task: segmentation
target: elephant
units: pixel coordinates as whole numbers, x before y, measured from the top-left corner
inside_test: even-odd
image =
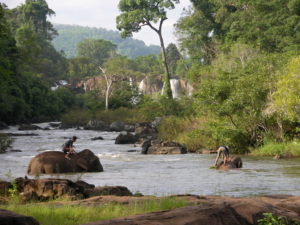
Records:
[[[65,158],[65,153],[58,151],[52,151],[44,152],[32,158],[30,162],[28,167],[27,172],[30,175],[48,174],[57,173],[82,172],[103,172],[103,168],[98,157],[94,155],[93,151],[86,149],[70,156],[70,160]]]
[[[236,156],[236,157],[231,158],[229,162],[228,162],[224,165],[223,161],[220,162],[216,167],[216,169],[221,169],[225,170],[227,169],[242,168],[242,162],[241,158]]]

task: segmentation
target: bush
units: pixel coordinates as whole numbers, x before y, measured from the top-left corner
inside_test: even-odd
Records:
[[[91,118],[92,118],[91,113],[90,113],[86,111],[73,110],[68,112],[62,116],[62,123],[66,125],[73,126],[82,126],[86,125]]]
[[[254,153],[252,154],[263,156],[274,156],[278,154],[290,154],[293,156],[300,156],[300,142],[298,141],[295,141],[291,142],[286,142],[276,143],[272,142],[268,143],[252,152]]]
[[[285,217],[281,216],[276,216],[271,213],[264,213],[263,215],[264,217],[262,219],[258,220],[258,225],[300,225],[297,221],[291,220]]]
[[[8,135],[1,133],[0,134],[0,153],[4,153],[7,149],[11,147],[12,141],[12,140]]]

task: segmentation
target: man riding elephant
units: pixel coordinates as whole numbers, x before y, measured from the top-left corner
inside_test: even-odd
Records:
[[[217,151],[217,156],[215,160],[215,164],[214,165],[216,169],[226,169],[241,168],[242,166],[242,161],[240,157],[236,157],[230,158],[229,155],[229,146],[220,146]],[[220,162],[218,162],[219,159],[222,154],[222,161]]]
[[[103,168],[98,157],[91,151],[87,149],[84,150],[75,154],[74,154],[70,160],[66,159],[64,153],[59,151],[52,151],[44,152],[32,158],[29,164],[28,168],[27,173],[31,175],[45,174],[58,173],[81,172],[102,172]]]

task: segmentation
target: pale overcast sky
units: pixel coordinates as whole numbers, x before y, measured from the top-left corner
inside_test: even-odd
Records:
[[[119,0],[46,0],[50,8],[55,11],[56,15],[49,19],[53,23],[77,25],[106,28],[106,29],[117,30],[115,20],[117,15],[119,15],[118,6]],[[173,25],[180,17],[184,8],[187,8],[191,5],[190,0],[180,0],[180,4],[176,5],[175,9],[168,12],[168,20],[165,21],[163,27],[163,35],[166,45],[172,42],[176,44],[176,38],[174,34],[174,30]],[[152,44],[159,44],[159,40],[157,35],[153,31],[146,27],[145,27],[138,33],[134,33],[133,38],[140,39],[144,41],[147,45]],[[13,8],[25,2],[25,0],[0,0],[0,2],[5,3],[9,8]]]

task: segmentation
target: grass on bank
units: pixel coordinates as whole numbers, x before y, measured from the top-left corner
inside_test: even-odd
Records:
[[[109,220],[109,219],[125,217],[131,215],[133,215],[151,212],[167,210],[183,207],[188,205],[187,201],[174,197],[168,197],[160,199],[146,200],[141,202],[137,202],[131,203],[127,205],[116,203],[110,203],[98,206],[79,206],[81,205],[73,206],[67,205],[61,206],[45,204],[14,204],[1,206],[1,208],[18,213],[23,215],[30,216],[34,217],[42,225],[74,225],[103,220]]]
[[[292,141],[294,142],[289,142],[275,143],[273,142],[267,143],[261,147],[257,149],[252,152],[254,155],[263,156],[274,156],[278,154],[289,154],[292,156],[299,157],[300,155],[300,141]]]

